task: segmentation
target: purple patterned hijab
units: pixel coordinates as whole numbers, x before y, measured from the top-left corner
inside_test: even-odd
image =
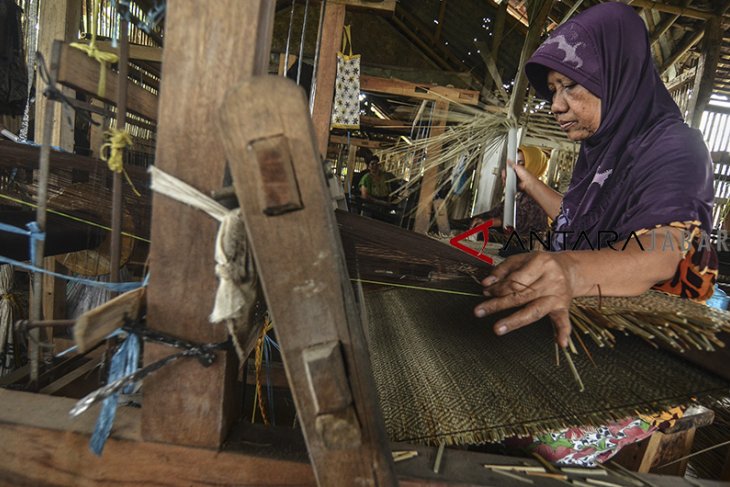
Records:
[[[634,232],[676,222],[699,221],[703,231],[710,232],[713,195],[713,176],[710,155],[699,131],[689,128],[660,78],[650,53],[647,31],[642,20],[629,6],[619,3],[605,3],[594,6],[557,28],[537,50],[526,65],[526,74],[540,96],[550,100],[552,96],[547,87],[547,73],[554,70],[576,81],[601,99],[601,124],[595,134],[582,142],[569,189],[564,196],[561,211],[554,225],[555,232],[573,232],[569,234],[554,234],[554,249],[588,249],[597,242],[603,247],[608,234],[598,232],[617,232],[619,243]],[[584,231],[591,241],[578,237]]]

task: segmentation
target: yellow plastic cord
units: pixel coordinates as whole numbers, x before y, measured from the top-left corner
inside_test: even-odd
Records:
[[[350,281],[364,283],[372,284],[395,287],[418,290],[451,294],[467,296],[476,296],[480,297],[484,295],[482,294],[473,293],[444,289],[434,288],[430,288],[419,286],[399,284],[388,282],[384,282],[364,279],[350,278]]]
[[[69,45],[83,51],[90,57],[96,60],[100,65],[100,72],[97,90],[97,95],[101,97],[105,96],[107,63],[114,63],[118,62],[118,56],[113,53],[99,50],[96,46],[96,20],[99,14],[100,4],[100,0],[95,0],[93,10],[91,21],[91,39],[89,44],[74,42]]]
[[[263,350],[266,334],[273,328],[273,324],[267,316],[256,343],[255,354],[255,358],[256,392],[254,400],[258,402],[258,406],[262,417],[263,424],[269,426],[269,421],[263,398],[262,383],[262,377],[261,379],[263,360]],[[252,422],[254,422],[256,406],[254,405],[253,409]]]
[[[141,195],[134,185],[123,166],[123,152],[126,147],[134,144],[129,133],[125,131],[116,129],[110,129],[104,133],[110,140],[102,145],[100,151],[101,159],[107,163],[110,170],[119,173],[123,173],[127,182],[136,196],[140,197]]]

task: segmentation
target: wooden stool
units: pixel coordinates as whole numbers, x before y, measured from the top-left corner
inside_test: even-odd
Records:
[[[714,417],[714,412],[703,407],[693,408],[691,413],[679,419],[671,426],[657,430],[649,437],[637,443],[629,445],[621,449],[612,460],[634,472],[684,476],[686,470],[688,458],[662,468],[660,466],[691,454],[696,428],[712,424]]]

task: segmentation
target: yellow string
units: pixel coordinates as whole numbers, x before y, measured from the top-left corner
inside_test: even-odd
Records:
[[[106,230],[111,232],[111,228],[88,220],[82,219],[78,217],[51,209],[47,209],[46,211],[53,214],[75,221]],[[8,200],[20,204],[34,208],[38,208],[36,204],[28,202],[2,194],[0,194],[0,198]],[[148,243],[150,243],[150,240],[127,232],[122,232],[122,235],[141,241]]]
[[[472,293],[445,289],[431,288],[410,285],[398,284],[387,282],[360,279],[354,278],[349,279],[354,282],[366,283],[387,286],[398,287],[402,288],[435,292],[467,296],[478,296],[482,298],[483,294]]]
[[[95,0],[93,10],[91,21],[91,39],[89,44],[74,42],[69,45],[83,51],[90,57],[96,60],[100,65],[100,72],[97,93],[98,96],[105,97],[106,81],[107,63],[114,63],[118,62],[118,56],[113,53],[99,50],[96,46],[96,20],[99,14],[100,4],[100,0]]]
[[[269,421],[263,399],[262,383],[261,376],[263,360],[263,348],[266,334],[273,328],[273,324],[267,316],[256,343],[255,356],[256,391],[256,396],[258,399],[258,406],[262,416],[263,425],[269,425]],[[255,416],[255,405],[254,407],[254,418]]]
[[[101,146],[100,153],[101,159],[107,163],[110,170],[119,173],[123,173],[127,182],[136,196],[141,197],[141,195],[134,185],[132,181],[123,166],[123,156],[125,148],[133,145],[131,135],[125,131],[112,128],[104,133],[110,140]]]

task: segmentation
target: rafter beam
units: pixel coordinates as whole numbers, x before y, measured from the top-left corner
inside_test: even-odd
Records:
[[[518,72],[513,89],[508,112],[515,120],[518,120],[522,114],[525,98],[525,93],[527,86],[527,77],[525,73],[524,66],[537,47],[543,29],[553,4],[553,0],[545,0],[544,3],[534,19],[530,19],[528,33],[524,43],[518,68]]]
[[[476,91],[424,84],[413,83],[395,79],[388,79],[362,75],[360,79],[360,87],[362,92],[381,93],[397,96],[402,96],[411,98],[424,99],[439,101],[444,100],[469,105],[478,105],[479,101],[479,92]]]
[[[682,57],[703,38],[705,31],[703,26],[703,28],[694,33],[695,34],[685,36],[686,40],[682,43],[674,54],[670,56],[670,58],[666,60],[659,70],[662,75],[675,63]]]

